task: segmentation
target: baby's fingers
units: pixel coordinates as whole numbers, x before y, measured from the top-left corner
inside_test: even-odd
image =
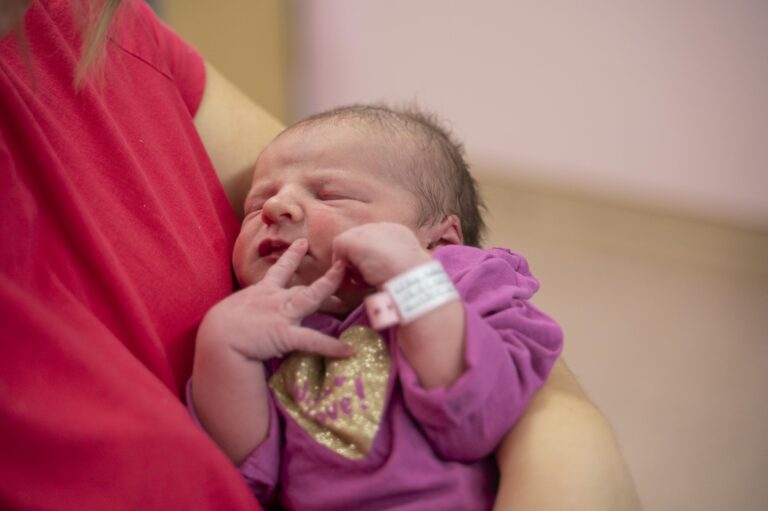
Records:
[[[295,292],[291,296],[285,305],[287,314],[291,317],[298,318],[302,318],[318,310],[322,304],[326,303],[328,300],[338,288],[343,279],[345,270],[343,262],[339,261],[332,265],[326,273],[311,284],[307,286],[294,288]]]
[[[341,299],[336,296],[331,296],[324,300],[318,308],[318,311],[321,312],[334,315],[340,315],[345,313],[349,311],[349,306],[344,303]]]
[[[302,259],[307,252],[308,247],[308,243],[306,239],[297,239],[292,243],[272,266],[268,269],[261,282],[268,282],[280,287],[285,287],[288,283],[298,267]]]
[[[298,327],[291,330],[291,351],[300,351],[317,354],[329,357],[340,358],[345,358],[354,354],[354,348],[350,345],[315,330],[303,327]]]

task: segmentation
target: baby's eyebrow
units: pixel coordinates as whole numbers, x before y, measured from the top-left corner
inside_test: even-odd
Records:
[[[273,181],[268,178],[258,178],[252,181],[248,196],[252,195],[256,195],[263,194],[267,193],[269,189],[274,187]]]
[[[313,184],[324,184],[330,182],[356,182],[360,180],[360,174],[344,169],[317,169],[307,174],[307,179]]]
[[[264,193],[267,189],[267,187],[263,186],[252,186],[248,193],[248,196],[259,195]]]

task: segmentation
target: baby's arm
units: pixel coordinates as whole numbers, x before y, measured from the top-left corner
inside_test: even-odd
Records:
[[[317,310],[324,301],[333,294],[343,278],[344,268],[342,264],[334,264],[324,276],[308,286],[286,287],[307,250],[306,240],[296,240],[267,272],[261,282],[235,293],[218,304],[207,313],[198,331],[194,365],[191,385],[194,410],[203,427],[235,464],[239,464],[267,437],[270,422],[269,399],[263,361],[299,350],[335,357],[351,355],[349,346],[316,331],[299,326],[300,321],[307,315]]]
[[[452,277],[462,298],[465,319],[464,360],[467,369],[449,389],[424,389],[407,363],[399,363],[400,377],[406,403],[413,416],[418,420],[436,452],[446,459],[465,461],[476,460],[489,454],[524,411],[533,393],[543,384],[562,347],[562,331],[556,323],[535,308],[529,300],[538,288],[538,283],[528,270],[527,264],[521,256],[502,249],[482,250],[458,246],[444,248],[434,254]]]
[[[539,287],[522,258],[502,250],[484,251],[467,247],[447,248],[436,255],[454,278],[463,300],[448,303],[407,324],[398,326],[398,351],[394,356],[403,358],[405,363],[399,364],[405,399],[410,411],[420,423],[436,451],[446,459],[472,461],[490,454],[504,435],[524,411],[531,396],[543,383],[562,346],[562,332],[556,324],[527,301]],[[406,229],[393,224],[368,224],[349,230],[338,237],[334,248],[339,257],[346,259],[370,284],[380,287],[385,281],[433,258]]]
[[[462,303],[455,299],[419,317],[405,325],[400,325],[398,333],[399,348],[413,368],[423,388],[449,387],[463,372],[465,317]],[[433,260],[430,252],[423,248],[412,231],[403,225],[392,223],[371,223],[352,228],[337,236],[333,243],[334,258],[342,260],[355,269],[370,286],[380,287],[385,282],[419,265]]]

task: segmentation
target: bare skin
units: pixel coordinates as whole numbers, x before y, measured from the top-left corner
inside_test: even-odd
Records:
[[[221,75],[214,67],[206,62],[206,84],[204,94],[194,119],[195,126],[209,155],[224,189],[235,212],[241,216],[243,200],[248,190],[254,164],[261,151],[283,128],[282,124]]]
[[[642,506],[630,473],[607,420],[588,398],[565,363],[561,359],[554,366],[547,383],[532,399],[524,416],[507,436],[497,450],[497,459],[501,472],[500,486],[494,511],[526,510],[537,511],[585,510],[608,511],[640,511]]]

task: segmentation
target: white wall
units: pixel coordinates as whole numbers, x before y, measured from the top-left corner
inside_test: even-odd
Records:
[[[347,102],[384,100],[398,102],[415,100],[451,120],[457,134],[465,140],[470,157],[479,167],[580,191],[594,192],[768,228],[768,2],[761,0],[653,0],[642,2],[599,0],[503,1],[483,0],[296,0],[295,97],[298,116]]]

